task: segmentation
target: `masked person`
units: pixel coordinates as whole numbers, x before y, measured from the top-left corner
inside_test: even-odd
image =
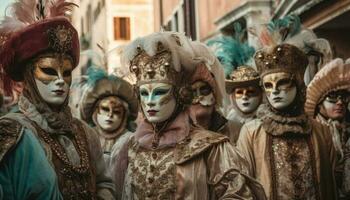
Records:
[[[261,105],[258,111],[258,118],[243,125],[237,144],[237,146],[249,163],[250,169],[250,175],[256,178],[262,184],[269,199],[337,199],[336,185],[335,181],[334,168],[337,161],[334,147],[328,127],[322,125],[312,120],[304,113],[305,85],[303,80],[304,72],[307,66],[308,62],[306,55],[295,46],[287,44],[276,45],[268,46],[256,53],[255,58],[255,62],[260,75],[263,87],[267,100],[267,105]]]
[[[122,145],[133,134],[136,125],[133,121],[137,118],[138,110],[138,100],[131,84],[117,76],[109,75],[102,69],[91,67],[88,70],[88,76],[86,88],[81,101],[80,109],[82,114],[82,118],[88,123],[93,125],[99,134],[100,140],[108,170],[112,170],[112,161],[119,152]]]
[[[212,52],[205,45],[198,42],[192,42],[196,54],[206,58],[206,61],[198,64],[191,78],[191,84],[193,97],[192,104],[189,109],[191,114],[196,123],[200,126],[211,131],[221,133],[225,135],[229,136],[232,131],[231,129],[231,125],[225,117],[221,113],[221,109],[223,105],[223,99],[225,94],[224,89],[224,73],[220,63]]]
[[[234,70],[229,78],[225,80],[227,94],[229,94],[233,104],[233,108],[235,112],[230,112],[230,116],[228,116],[232,124],[232,130],[231,128],[230,138],[231,142],[236,143],[237,139],[238,139],[241,127],[246,123],[256,118],[256,112],[258,108],[262,101],[262,90],[260,86],[260,78],[258,73],[252,67],[246,66],[241,66]]]
[[[350,64],[346,64],[343,60],[338,58],[332,61],[326,65],[318,72],[310,83],[307,89],[307,96],[305,106],[305,110],[308,115],[316,119],[320,123],[328,125],[331,129],[333,142],[339,157],[342,163],[348,163],[350,158],[349,144],[346,144],[350,135],[350,127],[346,119],[347,108],[350,100]],[[340,191],[343,199],[348,199],[350,196],[350,168],[345,168],[341,167],[338,171],[339,175],[344,178],[343,187]]]
[[[2,34],[6,33],[7,39],[2,47],[0,54],[3,76],[8,78],[1,80],[23,81],[24,87],[18,103],[19,112],[7,114],[0,119],[0,184],[2,188],[1,192],[6,199],[113,199],[113,192],[114,186],[111,179],[107,177],[103,156],[96,133],[84,123],[72,117],[68,106],[69,90],[72,78],[71,74],[73,69],[79,64],[79,46],[78,33],[64,15],[65,11],[70,10],[73,4],[63,1],[51,2],[45,5],[42,1],[28,1],[17,1],[12,4],[12,16],[7,16],[0,26],[0,30]]]
[[[208,199],[234,198],[245,199],[264,199],[264,194],[259,184],[244,174],[245,168],[245,162],[229,142],[226,136],[208,131],[194,126],[191,122],[187,109],[192,102],[191,91],[189,84],[191,74],[199,63],[205,60],[194,53],[195,46],[182,34],[171,32],[159,32],[137,39],[123,49],[122,59],[125,66],[129,66],[131,71],[137,78],[136,86],[138,91],[143,117],[139,124],[135,133],[123,147],[119,162],[123,164],[115,169],[117,187],[122,184],[123,188],[117,188],[118,197],[125,199],[199,199],[203,200]]]

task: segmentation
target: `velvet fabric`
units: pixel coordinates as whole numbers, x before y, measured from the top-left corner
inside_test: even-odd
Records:
[[[73,61],[73,67],[77,66],[79,62],[80,52],[78,33],[72,25],[66,18],[62,17],[57,17],[49,19],[41,20],[42,21],[30,25],[20,30],[11,34],[4,44],[0,52],[0,58],[1,56],[0,64],[10,78],[16,81],[20,81],[24,78],[23,76],[23,72],[26,66],[25,63],[30,59],[41,53],[46,51],[50,51],[57,52],[53,47],[52,41],[50,41],[48,31],[54,28],[63,27],[70,30],[72,34],[70,35],[71,39],[71,46],[63,53],[70,55]]]

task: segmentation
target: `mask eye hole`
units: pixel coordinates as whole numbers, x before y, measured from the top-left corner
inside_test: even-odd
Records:
[[[56,70],[55,70],[52,68],[46,67],[48,68],[40,68],[42,72],[48,75],[53,76],[57,76],[58,75]]]
[[[269,82],[265,82],[264,84],[264,88],[267,89],[272,89],[273,88],[273,84]]]
[[[71,75],[71,71],[69,70],[67,70],[63,72],[63,76],[66,77],[70,77]]]
[[[149,93],[145,90],[141,90],[140,93],[140,95],[144,97],[149,95]]]
[[[105,106],[101,106],[99,112],[101,114],[105,114],[109,113],[110,110],[109,107]]]
[[[162,95],[163,95],[167,94],[169,90],[163,89],[158,89],[160,90],[156,90],[154,94],[157,96]]]
[[[252,89],[248,89],[246,93],[248,97],[256,96],[257,95],[257,91]]]
[[[282,79],[277,82],[277,87],[281,89],[286,89],[291,87],[292,85],[292,81],[289,79]]]
[[[202,95],[206,95],[205,96],[210,94],[212,91],[210,86],[206,85],[201,87],[200,87],[199,91],[200,89],[200,94]]]

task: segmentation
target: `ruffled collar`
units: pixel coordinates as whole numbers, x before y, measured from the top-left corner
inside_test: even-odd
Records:
[[[172,122],[168,127],[161,132],[157,149],[160,149],[174,146],[181,141],[188,137],[190,132],[190,121],[189,114],[185,111],[179,114]],[[140,146],[148,149],[152,149],[152,143],[154,139],[154,129],[151,123],[147,122],[147,119],[142,119],[137,128],[135,134],[135,139]]]
[[[262,122],[263,127],[267,133],[275,136],[288,135],[296,135],[294,134],[303,135],[307,135],[311,133],[311,124],[309,119],[306,114],[303,113],[299,115],[291,117],[292,116],[285,116],[279,115],[272,111],[271,110],[266,104],[262,104],[259,108],[257,114],[258,118],[260,118]]]

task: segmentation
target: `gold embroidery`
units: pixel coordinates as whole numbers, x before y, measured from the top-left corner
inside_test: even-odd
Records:
[[[55,28],[52,28],[47,31],[48,36],[49,40],[49,46],[55,51],[61,53],[65,53],[71,49],[72,47],[72,43],[73,31],[69,28],[64,27],[66,26],[60,25]]]
[[[10,148],[14,145],[15,145],[19,135],[22,127],[21,124],[14,120],[4,118],[0,120],[0,162]]]
[[[174,148],[170,148],[155,150],[149,150],[139,147],[134,141],[129,150],[129,162],[130,160],[128,171],[129,177],[131,177],[131,184],[133,192],[133,199],[148,200],[153,199],[170,200],[175,198],[176,187],[175,176],[176,170],[176,166],[174,160]]]
[[[311,199],[309,200],[317,199],[316,191],[315,188],[316,186],[313,179],[314,173],[312,169],[313,162],[310,155],[312,150],[308,145],[308,137],[289,138],[273,137],[272,142],[272,154],[274,162],[274,166],[276,179],[276,193],[277,199]]]

